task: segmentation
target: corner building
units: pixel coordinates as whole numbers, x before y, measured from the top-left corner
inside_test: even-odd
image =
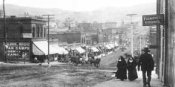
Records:
[[[43,52],[34,44],[34,42],[39,41],[47,41],[47,34],[45,26],[46,23],[47,22],[40,18],[24,17],[18,17],[12,16],[6,18],[6,39],[5,41],[4,19],[2,18],[0,18],[0,55],[0,61],[8,62],[12,62],[27,61],[32,62],[33,60],[34,55],[42,55]],[[6,40],[6,44],[5,46],[5,42]]]

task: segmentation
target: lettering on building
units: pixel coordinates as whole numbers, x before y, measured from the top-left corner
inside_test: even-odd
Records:
[[[164,15],[163,14],[160,14],[156,15],[144,15],[142,16],[143,26],[147,26],[158,25],[163,25],[164,23]]]

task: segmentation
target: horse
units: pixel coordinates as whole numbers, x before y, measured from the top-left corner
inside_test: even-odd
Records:
[[[90,58],[89,61],[90,64],[92,65],[92,64],[96,67],[98,68],[100,65],[100,63],[101,59],[99,58],[96,59]]]
[[[73,57],[71,57],[70,61],[74,64],[76,65],[81,64],[80,58],[75,56]]]

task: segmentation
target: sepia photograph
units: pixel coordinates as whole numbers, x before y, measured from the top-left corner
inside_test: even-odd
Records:
[[[0,87],[175,87],[175,11],[175,0],[0,0]]]

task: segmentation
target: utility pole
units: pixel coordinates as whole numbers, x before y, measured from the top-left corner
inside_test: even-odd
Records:
[[[138,14],[127,14],[127,17],[128,15],[131,19],[131,36],[132,34],[131,39],[131,53],[133,57],[134,55],[134,49],[133,38],[134,40],[133,35],[134,37],[133,33],[133,29],[134,27],[133,26],[132,17]]]
[[[169,64],[168,59],[169,57],[168,52],[169,54],[168,50],[169,52],[168,47],[168,31],[169,33],[168,24],[168,6],[169,0],[165,0],[165,19],[164,26],[165,24],[164,28],[165,26],[164,33],[165,37],[164,35],[165,39],[165,51],[164,49],[165,53],[165,68],[164,77],[165,75],[164,82],[164,86],[168,86],[168,82],[169,84],[168,79],[168,70],[169,72],[168,67],[168,62]]]
[[[48,42],[48,53],[47,57],[48,61],[48,65],[50,62],[49,58],[50,52],[50,38],[49,40],[50,36],[49,38],[50,33],[49,29],[50,30],[49,24],[50,26],[50,17],[55,15],[44,15],[42,16],[47,16],[48,22],[48,32],[47,36]]]
[[[7,46],[7,37],[6,24],[6,18],[5,5],[5,0],[3,0],[3,11],[4,25],[4,56],[5,62],[8,62],[7,55],[7,50],[6,52],[7,48],[6,50]]]

